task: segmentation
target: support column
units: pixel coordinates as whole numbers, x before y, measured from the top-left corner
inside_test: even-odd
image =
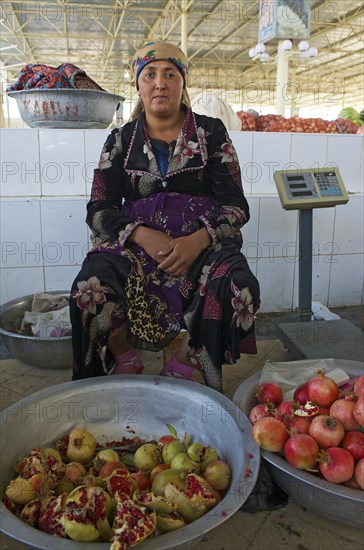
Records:
[[[278,42],[277,59],[277,64],[276,87],[276,114],[284,116],[286,103],[285,98],[285,94],[287,93],[288,75],[288,58],[287,53],[283,49],[282,45],[284,41],[282,40]]]
[[[188,59],[188,31],[187,26],[188,22],[187,1],[188,0],[182,0],[181,5],[181,49]]]

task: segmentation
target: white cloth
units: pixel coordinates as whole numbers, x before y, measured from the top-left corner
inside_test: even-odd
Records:
[[[241,122],[240,120],[230,105],[222,100],[212,93],[205,92],[201,92],[192,98],[191,103],[192,110],[196,113],[218,118],[224,123],[228,131],[241,131]]]
[[[34,295],[31,308],[31,311],[25,311],[22,323],[22,330],[26,332],[25,325],[29,325],[33,335],[42,338],[57,338],[71,335],[71,325],[69,311],[69,303],[67,298],[63,295],[56,295],[45,293],[38,293]]]

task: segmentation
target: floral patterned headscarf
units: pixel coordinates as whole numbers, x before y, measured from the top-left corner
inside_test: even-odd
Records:
[[[187,59],[185,55],[178,47],[171,43],[164,41],[158,41],[156,42],[149,42],[140,47],[135,53],[132,63],[133,77],[136,88],[138,89],[138,85],[137,83],[138,77],[142,69],[148,64],[154,61],[165,60],[171,62],[178,68],[182,75],[184,80],[184,88],[186,88],[186,83],[188,71],[187,64]]]

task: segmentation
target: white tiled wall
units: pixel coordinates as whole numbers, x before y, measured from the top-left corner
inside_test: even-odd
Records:
[[[298,306],[298,212],[282,210],[273,179],[274,170],[337,165],[347,188],[351,195],[348,205],[313,210],[313,253],[312,298],[330,307],[363,304],[363,229],[364,207],[363,179],[364,136],[232,132],[230,134],[238,154],[244,182],[244,189],[250,205],[251,219],[243,230],[244,243],[243,250],[261,285],[262,301],[261,312],[290,310]],[[69,289],[88,248],[89,232],[85,224],[86,206],[91,187],[93,173],[109,130],[67,130],[3,129],[0,136],[1,156],[1,302],[42,290],[62,290]]]

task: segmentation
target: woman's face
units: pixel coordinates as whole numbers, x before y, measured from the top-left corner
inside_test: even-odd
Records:
[[[184,83],[182,74],[174,64],[163,60],[152,62],[143,68],[138,78],[139,93],[144,105],[144,108],[146,112],[163,118],[175,113],[180,110],[181,101]]]

